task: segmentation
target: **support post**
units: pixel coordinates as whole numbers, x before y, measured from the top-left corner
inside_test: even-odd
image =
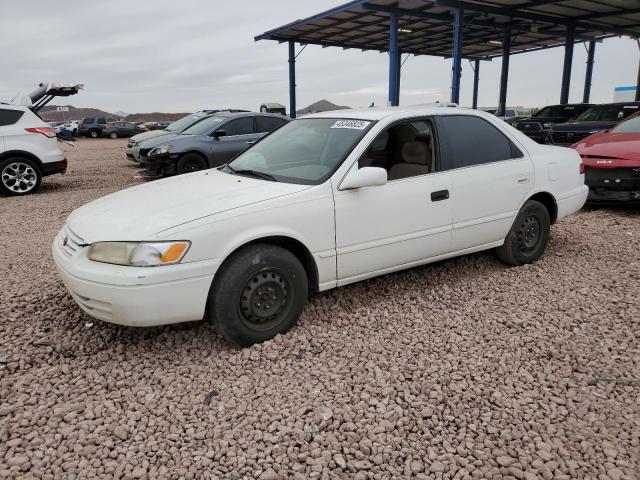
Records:
[[[505,116],[507,95],[507,91],[509,68],[510,51],[511,43],[511,25],[509,22],[505,27],[502,44],[502,60],[500,84],[500,88],[498,109],[496,113],[497,116]]]
[[[463,41],[463,10],[460,8],[454,8],[454,18],[452,32],[453,32],[452,47],[452,71],[451,94],[451,102],[459,104],[460,92],[461,66]]]
[[[398,81],[399,77],[398,70],[399,65],[398,60],[398,15],[395,11],[390,13],[389,30],[389,78],[388,101],[389,105],[394,106],[398,106]]]
[[[570,86],[572,62],[575,37],[575,26],[571,23],[567,28],[564,60],[561,89],[560,102],[562,104],[567,104],[569,99],[569,90]]]
[[[290,101],[289,114],[290,118],[296,118],[296,92],[295,55],[295,42],[290,40],[288,43],[289,51],[289,93]]]
[[[480,60],[476,59],[474,63],[474,80],[473,87],[472,108],[477,110],[478,102],[478,98],[479,78]]]
[[[397,72],[397,89],[396,94],[397,104],[399,105],[400,100],[401,80],[402,57],[402,52],[398,49]]]
[[[583,99],[583,103],[589,103],[592,80],[593,69],[596,44],[595,40],[591,40],[589,43],[587,55],[586,69],[584,86]]]
[[[638,101],[640,101],[640,63],[639,63],[637,79],[636,86],[635,99],[636,103]]]

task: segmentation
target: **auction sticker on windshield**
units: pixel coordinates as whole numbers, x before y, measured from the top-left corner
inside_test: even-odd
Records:
[[[354,120],[339,120],[329,128],[338,128],[355,129],[362,130],[366,128],[371,122],[366,121]]]

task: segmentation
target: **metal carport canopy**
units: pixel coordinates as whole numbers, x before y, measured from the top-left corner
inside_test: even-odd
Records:
[[[266,39],[284,42],[390,52],[390,103],[397,103],[397,94],[391,91],[399,81],[398,53],[406,53],[454,58],[454,88],[456,76],[455,68],[461,58],[484,60],[571,44],[571,55],[573,43],[619,36],[640,37],[640,0],[493,0],[489,1],[467,0],[359,0],[349,2],[319,14],[273,29],[255,37],[255,41]],[[290,67],[294,68],[295,56],[289,56]],[[571,66],[565,55],[565,70]],[[568,78],[562,83],[568,92]]]

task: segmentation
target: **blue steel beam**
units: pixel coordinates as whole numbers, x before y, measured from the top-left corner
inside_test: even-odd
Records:
[[[507,91],[509,67],[509,61],[511,45],[511,31],[510,24],[507,25],[504,31],[502,45],[502,60],[500,84],[500,88],[498,109],[496,113],[497,116],[504,116],[506,108]]]
[[[479,78],[480,60],[475,60],[474,65],[474,80],[473,87],[472,108],[477,110],[478,100]]]
[[[288,41],[289,61],[289,101],[290,99],[289,116],[292,118],[296,118],[296,92],[295,57],[295,41]]]
[[[390,14],[389,29],[389,82],[388,101],[391,106],[398,106],[399,102],[398,95],[398,78],[399,80],[398,69],[399,65],[398,60],[398,14],[394,12]]]
[[[464,25],[463,12],[459,7],[454,10],[453,34],[452,49],[452,72],[451,95],[451,103],[459,103],[460,93],[461,61],[463,42],[463,31]]]
[[[567,27],[563,68],[561,88],[560,103],[563,104],[568,104],[571,75],[572,62],[573,56],[575,28],[572,24]]]
[[[589,103],[592,80],[593,69],[596,44],[595,40],[591,40],[589,43],[587,55],[586,69],[584,86],[583,99],[583,103]]]

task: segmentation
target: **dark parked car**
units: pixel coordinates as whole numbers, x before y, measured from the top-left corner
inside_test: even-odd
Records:
[[[128,138],[139,133],[146,131],[145,129],[133,123],[129,122],[112,122],[108,123],[102,131],[102,136],[108,137],[113,139],[118,138]]]
[[[82,119],[78,126],[78,136],[88,136],[92,138],[98,138],[102,135],[102,131],[108,123],[116,121],[116,118],[106,117],[88,117]]]
[[[547,137],[547,142],[553,144],[560,146],[569,146],[583,139],[592,134],[604,131],[611,128],[624,119],[640,110],[640,102],[622,102],[594,106],[580,115],[574,122],[562,123],[552,126]]]
[[[157,139],[151,139],[140,144],[140,163],[145,166],[149,175],[174,174],[182,174],[223,165],[266,135],[291,120],[278,114],[256,113],[240,113],[220,112],[200,121],[178,135],[167,135]]]
[[[513,126],[534,140],[539,143],[545,143],[550,128],[559,123],[564,123],[574,120],[580,115],[592,107],[593,104],[580,103],[576,104],[554,105],[546,106],[530,117],[517,120],[513,123]]]

